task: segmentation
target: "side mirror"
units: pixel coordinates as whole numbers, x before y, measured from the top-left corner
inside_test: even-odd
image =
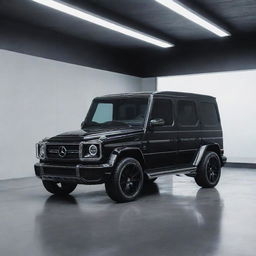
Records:
[[[81,128],[83,128],[85,124],[85,121],[82,121],[81,126]]]
[[[160,118],[158,118],[150,120],[150,127],[158,126],[162,126],[166,124],[165,123],[164,119]]]

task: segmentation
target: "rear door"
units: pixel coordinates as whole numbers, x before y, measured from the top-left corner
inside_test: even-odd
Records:
[[[196,100],[190,99],[178,99],[176,105],[177,122],[178,132],[178,151],[179,156],[178,159],[180,164],[191,164],[199,148],[201,143],[201,133],[200,129],[201,129],[198,115],[197,104]]]
[[[223,150],[223,142],[222,131],[219,113],[217,105],[215,100],[211,100],[205,101],[207,100],[199,102],[199,104],[200,116],[202,128],[202,145],[209,144],[217,143],[220,147],[221,150]]]
[[[165,124],[161,126],[148,127],[145,137],[144,151],[145,159],[149,168],[155,168],[172,165],[176,163],[177,153],[177,137],[176,125],[174,121],[174,105],[172,99],[166,97],[164,98],[157,97],[153,99],[153,104],[149,120],[160,118],[164,119]]]

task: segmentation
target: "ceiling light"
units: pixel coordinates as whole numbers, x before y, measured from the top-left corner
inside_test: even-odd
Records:
[[[208,21],[208,20],[201,16],[197,14],[183,5],[175,1],[171,0],[154,0],[161,4],[175,12],[194,22],[208,30],[217,35],[221,37],[231,36],[230,35],[230,33],[221,28],[214,24]]]
[[[112,30],[126,35],[146,42],[164,48],[173,47],[174,45],[170,43],[161,40],[142,33],[129,28],[118,24],[99,17],[93,14],[88,13],[77,9],[66,4],[64,4],[58,1],[50,0],[31,0],[33,1],[46,6],[67,14],[74,16],[81,19],[98,25]]]

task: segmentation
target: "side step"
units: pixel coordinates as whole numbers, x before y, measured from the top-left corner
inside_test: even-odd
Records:
[[[148,176],[149,179],[164,175],[175,174],[186,174],[195,173],[197,168],[198,167],[192,166],[185,165],[187,166],[182,165],[184,166],[169,167],[159,168],[145,170],[145,172]]]

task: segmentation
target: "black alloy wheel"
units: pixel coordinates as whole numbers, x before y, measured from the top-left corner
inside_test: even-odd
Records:
[[[137,192],[141,182],[141,173],[139,169],[136,164],[137,163],[129,163],[131,164],[127,164],[123,169],[120,176],[120,185],[123,193],[128,196],[132,196]]]
[[[221,164],[220,159],[217,153],[213,152],[206,152],[205,156],[204,157],[198,167],[197,173],[195,177],[195,180],[198,185],[204,188],[210,188],[214,187],[218,184],[221,174]]]
[[[138,196],[143,186],[144,176],[142,168],[140,164],[136,159],[132,158],[125,158],[120,161],[117,165],[110,178],[106,181],[105,186],[107,193],[111,199],[117,202],[127,202],[135,200]]]
[[[213,157],[212,157],[208,160],[207,167],[207,176],[209,180],[211,183],[215,183],[218,179],[219,178],[220,168],[219,163],[217,158]]]

